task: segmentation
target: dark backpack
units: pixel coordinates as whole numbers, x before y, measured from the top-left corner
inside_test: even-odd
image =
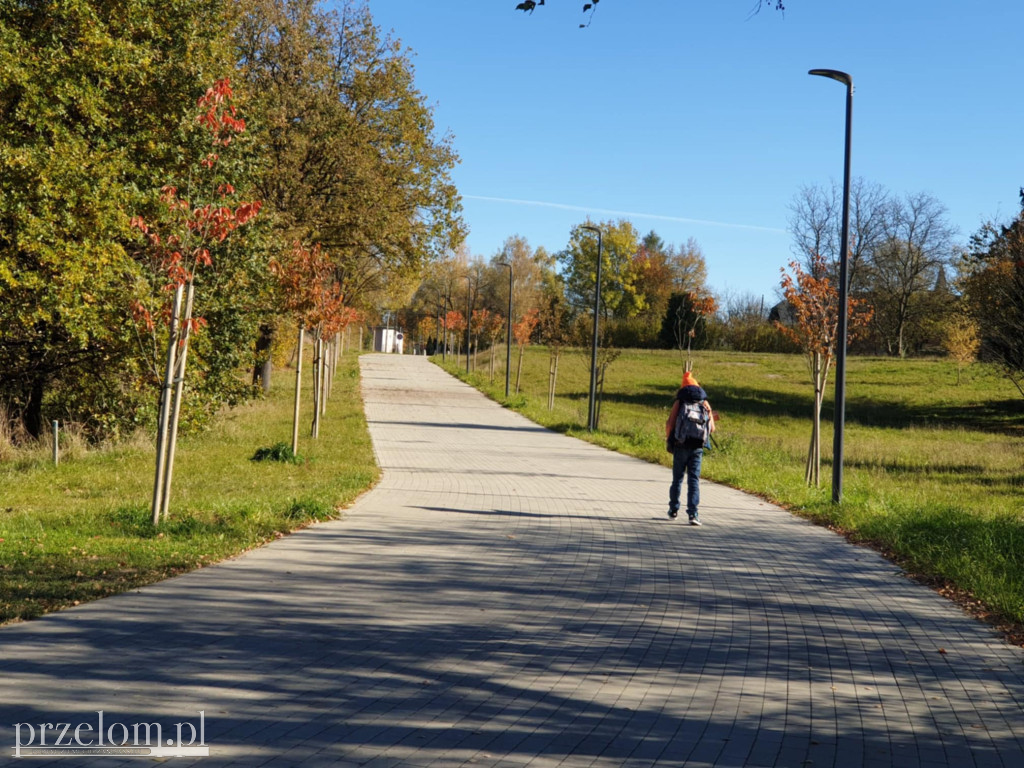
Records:
[[[710,422],[707,410],[704,406],[705,398],[695,399],[679,397],[679,408],[673,432],[673,436],[677,444],[691,448],[701,447],[707,443],[710,433]]]

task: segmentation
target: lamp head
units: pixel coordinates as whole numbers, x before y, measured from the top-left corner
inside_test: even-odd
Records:
[[[825,69],[813,69],[808,72],[809,75],[822,76],[835,80],[842,83],[848,87],[852,87],[852,77],[848,74],[839,70]]]

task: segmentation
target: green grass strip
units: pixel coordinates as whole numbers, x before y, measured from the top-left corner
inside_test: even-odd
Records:
[[[308,381],[304,393],[298,457],[291,454],[294,370],[276,371],[270,396],[223,414],[209,432],[179,440],[168,521],[155,529],[149,520],[154,468],[154,451],[151,443],[84,452],[54,467],[42,457],[0,462],[0,623],[32,618],[46,612],[123,591],[231,557],[316,521],[333,518],[379,478],[359,393],[358,356],[349,353],[340,359],[318,440],[309,438],[311,392]],[[253,460],[261,451],[265,460]]]

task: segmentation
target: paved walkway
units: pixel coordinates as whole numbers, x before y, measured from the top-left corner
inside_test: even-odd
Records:
[[[664,517],[669,471],[551,433],[490,402],[419,357],[363,357],[365,404],[384,479],[339,521],[316,526],[222,565],[0,631],[0,730],[5,757],[14,745],[14,723],[96,723],[99,709],[109,724],[198,722],[201,709],[210,758],[174,758],[173,766],[475,766],[501,768],[660,766],[920,767],[1024,766],[1024,655],[930,591],[910,582],[889,562],[748,495],[706,484],[700,529]],[[34,759],[33,765],[139,765],[132,758]]]

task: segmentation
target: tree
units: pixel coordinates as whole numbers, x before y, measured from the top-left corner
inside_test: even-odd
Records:
[[[155,526],[167,515],[190,337],[205,321],[194,316],[196,277],[198,269],[214,266],[213,254],[233,231],[247,224],[257,216],[262,205],[258,202],[234,201],[235,189],[219,172],[220,156],[231,144],[235,136],[245,131],[245,122],[238,118],[229,81],[225,78],[214,83],[198,101],[195,121],[207,135],[207,153],[190,175],[190,199],[183,198],[174,186],[164,186],[161,195],[163,208],[159,216],[147,222],[142,216],[132,217],[131,224],[145,235],[148,245],[140,254],[166,282],[165,288],[174,290],[173,309],[163,314],[171,320],[167,340],[166,364],[161,382],[157,437],[157,459],[151,520]],[[132,315],[152,333],[156,330],[153,314],[143,301],[133,300]],[[159,361],[155,360],[154,375],[159,378]]]
[[[449,136],[435,136],[432,112],[414,85],[409,53],[375,26],[367,5],[348,0],[337,11],[326,11],[318,0],[252,0],[246,3],[234,36],[239,55],[239,67],[261,119],[253,125],[263,164],[258,181],[259,193],[269,206],[279,248],[296,241],[321,243],[333,262],[335,275],[347,305],[367,311],[407,304],[425,264],[454,250],[464,237],[460,200],[448,174],[458,161]],[[262,345],[270,346],[265,331],[274,327],[274,307],[264,307]]]
[[[558,290],[546,290],[542,299],[538,321],[538,329],[540,340],[547,345],[549,352],[549,375],[548,410],[553,410],[556,391],[560,359],[564,348],[571,340],[568,309],[563,292]]]
[[[874,312],[873,328],[890,353],[902,357],[906,354],[912,337],[930,317],[927,297],[938,282],[942,267],[950,261],[954,228],[947,222],[945,206],[924,192],[889,201],[882,230],[883,239],[870,253],[864,266],[863,295],[872,305]]]
[[[802,187],[790,204],[790,230],[794,238],[794,249],[801,260],[805,271],[812,269],[818,256],[823,257],[824,268],[834,283],[838,280],[842,216],[842,189],[833,181],[828,188],[816,186]],[[852,295],[856,295],[860,287],[862,267],[872,252],[883,242],[886,217],[893,211],[890,194],[880,185],[868,182],[859,177],[852,180],[850,195],[850,228],[848,270],[849,287]]]
[[[998,365],[1024,397],[1024,188],[1021,193],[1021,212],[1007,225],[986,224],[972,238],[969,250],[963,257],[963,280],[965,304],[978,325],[981,339],[980,354],[982,359]]]
[[[968,315],[958,312],[949,316],[943,328],[942,345],[946,352],[957,363],[957,387],[961,382],[961,373],[964,366],[974,362],[981,342],[976,321]]]
[[[474,310],[473,319],[473,325],[477,332],[479,338],[483,339],[489,351],[489,380],[493,383],[495,371],[495,356],[497,344],[506,326],[505,316],[496,311],[486,309]]]
[[[547,253],[543,248],[534,249],[526,238],[517,234],[506,238],[501,248],[492,255],[487,272],[487,277],[482,280],[484,300],[486,304],[496,311],[507,312],[509,283],[506,268],[497,265],[501,263],[511,264],[512,270],[512,304],[514,308],[514,314],[520,314],[526,310],[538,306],[544,285]]]
[[[655,233],[651,232],[646,236],[633,257],[630,271],[635,275],[634,284],[637,291],[627,297],[627,301],[641,305],[642,308],[620,308],[620,312],[635,318],[630,324],[635,330],[630,346],[649,347],[655,345],[670,299],[674,278],[672,266],[669,262],[670,251]]]
[[[525,349],[529,344],[539,321],[539,311],[535,308],[531,308],[524,313],[520,320],[513,325],[513,335],[518,347],[518,356],[515,389],[517,395],[520,388],[522,364]]]
[[[334,273],[333,263],[328,253],[318,243],[309,248],[297,242],[288,254],[271,262],[271,270],[277,279],[280,292],[279,304],[294,317],[299,329],[297,349],[296,380],[292,442],[293,453],[297,453],[298,421],[301,388],[300,383],[305,330],[311,330],[316,350],[314,382],[312,437],[318,437],[323,400],[323,387],[319,386],[324,380],[325,372],[324,342],[334,338],[361,317],[358,312],[345,304],[343,293]]]
[[[668,345],[673,346],[680,351],[680,356],[685,350],[684,371],[692,370],[692,350],[694,343],[704,347],[704,330],[707,320],[717,312],[717,302],[711,294],[692,291],[672,295],[669,308],[662,325],[661,338]]]
[[[418,276],[424,263],[457,247],[464,237],[459,197],[448,175],[458,160],[449,136],[435,137],[432,112],[414,86],[408,52],[377,29],[366,6],[346,0],[340,13],[322,11],[317,0],[254,0],[237,31],[241,70],[263,117],[255,132],[266,152],[266,165],[260,180],[260,194],[274,210],[277,226],[285,239],[319,242],[329,249],[348,304],[374,304],[374,296]]]
[[[693,238],[689,238],[686,243],[681,246],[668,245],[665,250],[667,261],[672,277],[672,291],[678,293],[694,292],[699,293],[707,293],[707,270],[705,257],[699,243]]]
[[[39,434],[45,398],[67,418],[78,420],[98,439],[146,421],[150,400],[139,380],[147,375],[137,353],[129,305],[149,293],[148,277],[131,258],[131,213],[159,207],[156,191],[196,160],[187,109],[209,84],[209,73],[231,71],[224,30],[232,5],[218,0],[185,0],[167,5],[129,0],[105,3],[73,0],[66,2],[5,3],[0,11],[0,371],[0,401],[17,415],[30,433]]]
[[[593,307],[595,294],[598,241],[592,232],[582,228],[586,226],[596,226],[602,231],[602,281],[600,299],[602,316],[606,319],[632,317],[647,307],[647,298],[639,293],[635,257],[639,248],[638,232],[629,221],[623,219],[595,224],[588,219],[584,224],[573,228],[567,248],[557,255],[563,269],[567,299],[578,313]]]
[[[791,276],[783,268],[781,285],[784,295],[793,311],[794,324],[776,323],[780,331],[794,341],[805,354],[814,390],[812,433],[805,469],[805,482],[818,486],[820,478],[821,445],[820,434],[820,415],[829,368],[833,363],[837,346],[839,311],[838,292],[827,276],[815,277],[825,271],[824,258],[819,257],[812,262],[810,272],[805,272],[798,261],[790,262]],[[851,334],[869,319],[856,300],[849,301],[849,326]]]
[[[449,310],[445,315],[443,324],[446,335],[446,346],[450,346],[448,336],[451,336],[454,343],[454,350],[456,355],[461,354],[461,342],[466,326],[466,319],[462,312],[455,310]]]

